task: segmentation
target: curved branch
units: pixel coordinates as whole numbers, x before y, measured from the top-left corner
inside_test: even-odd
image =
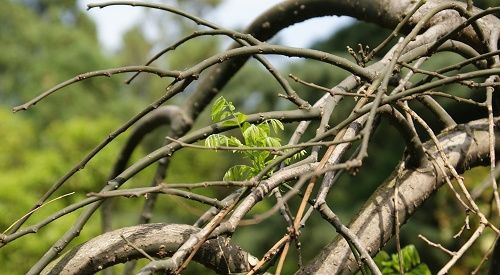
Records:
[[[116,160],[112,170],[107,180],[113,179],[125,169],[128,161],[134,150],[145,136],[159,127],[170,125],[173,120],[178,116],[182,116],[182,111],[178,106],[169,105],[163,106],[153,111],[141,120],[138,123],[127,140]],[[107,232],[112,230],[112,199],[109,198],[103,202],[101,209],[101,220],[103,232]],[[150,200],[156,200],[156,194],[150,198]],[[185,118],[187,124],[191,124],[193,123]]]
[[[110,180],[114,178],[124,170],[129,159],[133,151],[136,147],[146,135],[161,126],[168,125],[174,120],[176,116],[182,116],[181,110],[178,106],[170,105],[163,106],[153,111],[141,120],[140,120],[123,147],[118,157],[108,178]],[[187,124],[192,124],[192,121],[187,120]]]
[[[350,223],[348,227],[355,233],[373,257],[393,235],[394,221],[394,206],[392,201],[398,168],[396,167],[394,172],[388,178],[374,193]],[[489,148],[488,119],[482,119],[463,125],[459,125],[439,135],[439,140],[450,162],[460,174],[471,167],[489,164]],[[396,206],[400,221],[403,225],[408,219],[422,204],[430,195],[437,191],[449,174],[445,175],[438,169],[424,171],[405,168],[398,186],[400,203]],[[351,256],[351,252],[346,242],[338,236],[313,260],[296,274],[350,274],[358,268],[355,259]],[[435,155],[438,161],[442,164],[433,142],[429,141],[423,144],[428,153]],[[496,139],[495,147],[498,152],[500,145],[500,132],[497,128],[495,133]],[[497,126],[500,120],[496,118],[495,123]]]
[[[428,166],[428,162],[427,157],[422,146],[420,139],[413,129],[408,123],[402,114],[397,110],[388,105],[383,105],[385,106],[379,107],[377,111],[389,120],[391,124],[395,127],[401,136],[404,140],[410,157],[410,163],[413,168],[424,168]]]
[[[46,91],[38,96],[27,102],[19,106],[13,108],[13,112],[15,113],[21,110],[27,110],[30,106],[34,105],[44,98],[61,89],[74,83],[82,81],[92,77],[103,76],[110,77],[115,74],[120,74],[130,72],[146,72],[158,75],[160,77],[170,77],[175,78],[179,76],[181,72],[175,71],[169,71],[147,66],[129,66],[127,67],[111,68],[109,69],[90,72],[78,75],[61,83]]]
[[[297,1],[286,1],[271,8],[252,22],[243,32],[250,34],[260,41],[265,41],[272,37],[281,30],[294,24],[316,17],[339,15],[345,15],[376,24],[385,28],[394,29],[404,18],[400,15],[408,14],[414,5],[414,0],[404,0],[400,1],[384,0],[375,1],[371,0],[359,0],[355,2],[348,1],[316,0],[299,0]],[[203,79],[197,90],[185,103],[183,107],[190,110],[190,115],[198,115],[215,95],[219,91],[223,88],[228,81],[245,63],[248,57],[242,57],[215,66],[210,72],[210,76]],[[425,32],[418,41],[412,42],[412,48],[417,46],[435,42],[439,38],[466,20],[453,10],[447,10],[439,13],[424,25],[424,30],[429,30],[432,26],[439,25],[445,26],[438,31]],[[429,11],[439,5],[450,1],[428,0],[410,19],[407,25],[402,29],[402,33],[409,33]],[[459,31],[454,39],[471,45],[477,50],[481,52],[482,46],[472,26]],[[477,21],[480,27],[484,30],[486,40],[490,35],[490,30],[494,27],[500,25],[500,19],[490,15],[482,18]],[[239,47],[239,43],[233,43],[229,49]],[[474,9],[474,13],[478,13],[480,9]],[[466,5],[461,2],[456,5]]]
[[[143,250],[149,255],[156,258],[163,258],[171,256],[190,236],[201,230],[192,226],[177,224],[161,224],[146,224],[123,228],[103,234],[84,243],[74,248],[47,266],[40,274],[44,275],[61,274],[71,275],[94,274],[108,267],[134,259],[145,258],[143,254],[129,246],[121,237],[122,235],[130,242]],[[205,242],[193,259],[220,274],[229,274],[241,272],[248,272],[258,260],[221,236]]]

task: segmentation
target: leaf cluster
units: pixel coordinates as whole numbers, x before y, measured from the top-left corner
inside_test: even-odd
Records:
[[[244,154],[251,162],[253,166],[243,165],[236,165],[230,168],[225,174],[223,179],[227,181],[236,181],[249,179],[255,176],[274,160],[279,152],[277,149],[263,150],[248,150],[248,148],[256,148],[269,147],[276,148],[281,147],[281,140],[277,137],[271,137],[271,128],[276,135],[281,130],[285,130],[282,122],[276,119],[268,119],[256,125],[245,121],[247,117],[245,114],[235,111],[234,105],[222,96],[215,101],[211,110],[211,114],[212,120],[216,123],[222,121],[222,126],[237,126],[240,130],[243,140],[233,136],[227,136],[223,134],[213,134],[207,137],[205,141],[205,146],[209,147],[230,146],[235,148],[232,152],[239,152]],[[292,157],[291,159],[297,158],[305,154],[305,151],[301,151]],[[291,161],[288,158],[287,162]]]
[[[402,263],[403,270],[403,274],[408,275],[430,275],[431,273],[428,267],[425,263],[421,263],[419,254],[417,250],[414,245],[409,245],[401,249]],[[397,275],[401,274],[398,256],[396,253],[391,255],[384,251],[380,251],[374,259],[375,262],[381,271],[385,275]]]

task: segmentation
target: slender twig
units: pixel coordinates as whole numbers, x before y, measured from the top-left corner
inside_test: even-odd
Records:
[[[287,145],[275,147],[250,147],[218,146],[211,146],[213,147],[206,146],[196,145],[183,142],[177,139],[174,139],[167,136],[166,139],[173,142],[177,143],[183,147],[188,148],[206,150],[212,150],[219,151],[217,150],[228,151],[269,151],[276,155],[282,155],[279,151],[285,151],[289,149],[304,148],[315,146],[327,146],[340,144],[352,142],[359,140],[360,138],[359,136],[355,136],[351,138],[346,138],[346,139],[330,141],[318,142],[306,142],[298,144],[291,145]]]
[[[453,186],[453,185],[450,180],[449,177],[444,177],[446,182],[452,191],[455,195],[457,199],[465,209],[467,211],[475,211],[469,207],[462,199],[460,195]],[[428,156],[432,159],[434,166],[438,168],[443,175],[447,174],[446,173],[444,167],[439,163],[434,155],[428,153]]]
[[[401,98],[401,100],[405,101],[414,99],[415,98],[419,99],[418,98],[422,96],[436,96],[454,100],[459,103],[464,103],[479,107],[486,107],[486,103],[484,102],[477,102],[471,99],[459,97],[460,96],[451,95],[446,93],[435,91],[429,91],[425,92],[416,94],[406,97]],[[448,127],[456,125],[456,123],[455,122],[451,123],[450,121],[450,125]]]
[[[486,102],[488,114],[489,143],[490,151],[490,176],[492,188],[494,192],[494,196],[497,208],[497,213],[500,217],[500,199],[498,191],[498,187],[495,176],[494,177],[495,171],[496,158],[495,153],[495,135],[494,131],[493,110],[493,97],[494,87],[486,87]],[[498,26],[491,31],[489,45],[489,50],[493,52],[499,48],[497,46],[500,34],[500,30]],[[496,75],[492,75],[486,79],[485,83],[492,83],[499,77]],[[495,56],[494,61],[492,67],[500,67],[500,64],[498,56]]]
[[[407,74],[402,80],[396,88],[391,91],[391,94],[395,94],[401,91],[405,88],[405,86],[409,81],[409,79],[413,76],[414,72],[413,70],[410,70]],[[413,68],[417,68],[416,69],[420,67],[420,65],[428,59],[428,57],[422,57],[417,60],[417,61],[413,66]],[[408,63],[404,62],[402,63],[406,64]]]
[[[404,157],[403,159],[400,166],[399,166],[395,182],[394,189],[393,200],[395,212],[394,210],[394,223],[395,237],[397,254],[399,267],[399,271],[400,275],[404,275],[403,264],[403,259],[401,251],[400,234],[399,230],[400,226],[399,215],[398,211],[396,211],[399,207],[398,208],[399,202],[399,185],[402,178],[402,175],[405,168]]]
[[[122,5],[139,6],[157,9],[174,13],[193,21],[199,25],[203,25],[216,30],[223,30],[223,34],[227,35],[243,46],[247,46],[261,44],[262,42],[254,38],[250,35],[237,32],[236,31],[226,30],[213,23],[173,7],[157,4],[153,4],[137,2],[118,1],[99,4],[89,4],[88,9],[96,7],[102,8],[113,5]],[[252,56],[257,59],[275,78],[287,94],[286,98],[301,108],[310,108],[310,104],[300,98],[281,74],[259,53],[256,53]],[[175,47],[192,38],[183,38],[167,49],[163,50],[150,60],[147,64],[149,64],[172,48],[175,49]],[[127,81],[130,82],[137,74]]]
[[[497,235],[491,245],[487,252],[484,254],[480,262],[477,266],[471,273],[471,275],[474,275],[478,273],[480,269],[484,262],[488,260],[488,258],[491,254],[499,239],[499,236]],[[490,261],[494,262],[498,260],[493,257]],[[489,272],[495,272],[495,271],[490,269],[488,274],[492,274]],[[489,266],[491,267],[493,264]]]
[[[422,125],[433,141],[443,162],[450,171],[453,176],[458,182],[462,192],[463,192],[475,213],[481,217],[482,222],[488,223],[486,219],[479,209],[479,208],[475,202],[471,197],[463,182],[463,179],[458,174],[453,166],[449,163],[448,158],[445,154],[443,149],[437,138],[433,132],[424,120],[414,112],[414,111],[402,104],[397,105],[402,108],[414,118],[417,121]]]
[[[449,270],[463,255],[472,245],[481,235],[483,231],[487,224],[481,222],[476,230],[473,234],[453,256],[450,260],[437,274],[438,275],[442,275],[447,274]]]
[[[430,241],[422,235],[420,234],[419,233],[418,237],[425,241],[428,245],[435,247],[443,251],[451,256],[457,255],[456,254],[456,252],[453,252],[447,249],[440,244],[436,244]]]
[[[140,253],[145,256],[145,258],[149,259],[151,261],[155,261],[155,259],[150,256],[143,250],[132,243],[127,239],[126,238],[124,235],[120,235],[120,236],[127,244],[128,245]]]
[[[263,257],[259,263],[252,268],[247,274],[248,275],[252,275],[267,262],[272,258],[272,256],[277,254],[282,246],[290,239],[290,235],[286,235],[283,237],[265,253]]]
[[[74,77],[57,85],[41,94],[33,99],[19,106],[13,108],[13,112],[15,113],[21,110],[27,110],[30,106],[34,105],[44,98],[57,91],[61,89],[74,83],[98,76],[102,76],[111,77],[112,75],[125,73],[132,72],[146,72],[158,75],[160,77],[169,77],[176,78],[180,76],[181,72],[177,71],[169,71],[147,66],[129,66],[127,67],[112,68],[110,69],[102,70],[81,74]]]
[[[333,96],[337,95],[346,96],[359,97],[359,96],[363,97],[374,98],[376,97],[374,95],[370,95],[364,94],[360,95],[359,93],[355,93],[339,91],[334,91],[336,90],[326,88],[313,83],[309,83],[291,74],[289,74],[289,77],[293,79],[295,81],[306,86],[323,91],[328,93]]]
[[[363,58],[363,62],[366,63],[372,60],[376,53],[380,51],[383,48],[394,38],[398,36],[399,32],[406,24],[409,20],[422,5],[426,3],[426,0],[420,0],[413,8],[405,17],[396,27],[392,32],[389,37],[388,37],[378,46],[370,52],[367,56]]]
[[[228,206],[225,210],[215,217],[213,221],[207,225],[208,230],[193,248],[192,250],[181,266],[176,270],[174,274],[177,275],[186,268],[188,264],[194,256],[204,242],[208,239],[210,235],[215,229],[232,210],[240,200],[248,194],[249,188],[247,188],[246,192],[243,192],[232,204]]]
[[[477,25],[477,20],[487,15],[500,11],[500,7],[491,7],[487,9],[472,15],[465,9],[459,5],[454,5],[452,8],[458,11],[462,15],[467,17],[467,20],[445,35],[436,40],[436,42],[429,49],[430,53],[431,52],[435,51],[440,44],[454,36],[461,30],[472,24],[473,27],[479,39],[485,50],[487,49],[488,42],[485,38],[485,36],[481,28]]]
[[[492,87],[488,87],[486,90],[487,97],[486,100],[488,115],[489,142],[490,154],[490,173],[489,173],[494,196],[497,208],[497,213],[500,217],[500,199],[498,191],[498,186],[496,180],[494,176],[495,172],[495,165],[496,161],[495,152],[495,139],[493,115],[493,110],[492,106],[493,96],[494,89]],[[485,81],[487,82],[491,81],[497,76],[491,76]]]
[[[346,241],[351,242],[359,253],[361,257],[361,261],[366,264],[374,275],[382,275],[381,272],[368,252],[362,244],[357,236],[347,227],[343,224],[335,213],[328,207],[325,202],[318,207],[318,211],[321,213],[322,217],[335,227],[338,233],[342,235]]]
[[[305,192],[298,210],[294,221],[293,228],[291,228],[291,233],[293,238],[299,235],[299,226],[308,200],[312,193],[312,190],[317,179],[317,176],[313,176],[310,181],[306,188]],[[330,156],[335,148],[335,144],[328,147],[327,151],[320,162],[316,168],[316,171],[321,170],[325,165]],[[284,260],[287,254],[290,243],[288,240],[285,245],[283,252],[278,263],[276,274],[280,274],[282,267],[284,263]]]
[[[40,221],[34,224],[16,232],[8,235],[0,235],[0,247],[4,246],[4,245],[25,235],[33,233],[37,233],[40,229],[54,221],[81,208],[103,199],[94,197],[92,198],[88,198],[68,206],[60,210]]]
[[[130,189],[118,190],[97,193],[93,192],[88,193],[87,196],[92,197],[99,197],[104,198],[121,196],[128,197],[137,197],[144,196],[150,193],[162,193],[166,194],[173,195],[196,201],[222,209],[227,205],[216,199],[197,194],[190,192],[183,191],[170,188],[165,188],[161,185],[156,187],[150,187]]]
[[[472,198],[477,199],[484,191],[484,190],[490,186],[491,186],[491,174],[489,174],[479,185],[472,190],[471,195]],[[493,177],[496,179],[499,175],[500,177],[500,164],[498,163],[494,166],[496,167],[494,171],[493,172]]]
[[[6,233],[19,222],[23,219],[30,215],[34,212],[51,203],[55,201],[70,195],[72,195],[76,192],[70,192],[70,193],[62,195],[47,202],[46,202],[35,209],[34,209],[30,211],[12,224],[5,230],[0,235],[1,236],[2,236],[0,243],[3,242],[3,235],[4,237]]]
[[[420,69],[405,62],[401,62],[400,65],[409,69],[414,73],[418,73],[434,77],[439,79],[443,79],[447,77],[446,75],[441,74],[434,71],[429,71],[421,69]],[[481,84],[478,84],[473,81],[461,81],[459,80],[455,83],[460,84],[472,88],[479,88],[480,86],[479,85]]]
[[[490,52],[479,55],[476,51],[475,56],[469,57],[465,60],[455,64],[441,68],[435,71],[436,73],[441,74],[454,70],[459,70],[465,66],[470,64],[477,63],[480,61],[492,56],[497,56],[500,52],[500,51],[496,51],[494,52]],[[431,81],[434,76],[433,75],[429,75],[423,79],[413,85],[414,86],[418,86],[424,83],[427,83]],[[476,64],[476,67],[479,67],[480,69],[484,69],[485,65]]]
[[[261,42],[251,36],[251,35],[220,28],[215,29],[202,31],[196,31],[178,40],[168,47],[162,50],[156,54],[146,62],[144,64],[146,67],[152,63],[160,57],[170,51],[174,50],[186,42],[200,36],[212,35],[224,35],[232,38],[238,40],[243,40],[252,45],[260,44]],[[139,75],[140,72],[136,73],[124,82],[128,84]]]

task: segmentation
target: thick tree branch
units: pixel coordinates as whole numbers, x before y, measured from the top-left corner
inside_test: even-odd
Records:
[[[124,235],[128,240],[142,248],[150,255],[170,256],[180,245],[199,230],[191,226],[178,225],[149,224],[120,229],[97,237],[65,254],[61,259],[51,264],[42,274],[84,274],[92,274],[108,266],[143,257],[141,253],[129,247],[119,236]],[[372,255],[376,254],[393,235],[394,210],[392,202],[394,183],[397,175],[395,171],[376,191],[349,225],[350,230],[356,234],[360,241]],[[450,161],[459,173],[474,166],[487,164],[489,152],[488,139],[488,121],[483,119],[458,126],[439,135],[439,139]],[[425,200],[442,185],[445,176],[439,170],[431,169],[426,171],[405,169],[399,187],[399,203],[397,211],[401,221],[406,222]],[[347,244],[341,237],[337,237],[329,246],[308,265],[301,269],[297,274],[349,274],[358,267]],[[223,243],[224,239],[214,239],[202,247],[202,251],[196,260],[221,274],[227,274],[227,266],[231,263],[231,272],[249,271],[249,255],[231,244],[227,247],[218,245]],[[438,155],[432,142],[426,142],[424,146],[429,154]],[[496,148],[500,148],[500,132],[496,131],[497,140]],[[500,122],[496,118],[495,125]],[[210,259],[204,258],[211,255]]]
[[[379,187],[365,204],[348,226],[357,236],[373,257],[380,250],[393,235],[394,219],[393,191],[398,169],[397,167],[389,178]],[[439,135],[439,140],[450,162],[460,174],[474,166],[489,165],[488,124],[487,119],[482,119],[463,125],[459,125]],[[399,203],[397,209],[400,222],[405,223],[430,195],[437,191],[449,174],[444,175],[437,169],[429,166],[430,170],[422,170],[404,169],[399,186]],[[338,236],[312,261],[301,269],[297,274],[350,274],[358,268],[355,260],[345,240]],[[432,141],[428,141],[424,145],[428,153],[435,155],[439,163],[443,165]],[[500,133],[497,128],[495,132],[496,140],[495,146],[497,153],[500,146]],[[499,121],[497,117],[494,124],[498,126]]]
[[[176,224],[147,224],[118,229],[104,234],[92,239],[85,243],[74,248],[47,266],[40,274],[46,275],[57,274],[76,275],[93,274],[108,267],[134,259],[145,258],[143,254],[129,246],[120,236],[122,235],[130,242],[143,250],[154,258],[163,258],[171,256],[190,236],[201,230],[192,226]],[[205,242],[193,259],[220,274],[228,274],[249,271],[258,260],[230,242],[226,244],[226,238],[219,237]]]

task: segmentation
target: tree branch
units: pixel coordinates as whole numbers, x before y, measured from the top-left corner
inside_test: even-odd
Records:
[[[398,167],[389,177],[374,193],[350,223],[348,227],[355,233],[371,255],[375,255],[393,235],[395,207],[392,202],[394,185],[397,175]],[[488,125],[487,119],[482,119],[463,125],[459,125],[439,135],[439,140],[450,162],[459,173],[476,166],[489,164]],[[403,171],[399,188],[399,198],[400,204],[397,205],[397,212],[401,223],[405,223],[408,219],[422,204],[430,195],[436,192],[450,174],[445,175],[438,170],[433,169],[428,171],[415,170],[408,168]],[[301,269],[297,274],[350,274],[358,268],[347,243],[338,235],[315,259]],[[436,156],[439,162],[442,162],[432,141],[423,144],[428,153]],[[496,140],[495,148],[500,148],[500,133],[497,128],[495,132]],[[498,118],[494,121],[497,126],[499,122]],[[470,127],[470,131],[466,131],[465,127]]]
[[[190,236],[201,230],[192,226],[176,224],[145,224],[120,229],[106,233],[90,240],[74,248],[47,266],[40,274],[45,275],[60,274],[73,275],[93,274],[108,267],[134,259],[145,258],[143,254],[129,246],[120,236],[124,236],[128,241],[139,247],[151,256],[158,258],[170,257]],[[228,274],[249,271],[258,260],[232,243],[227,243],[225,238],[219,237],[205,242],[193,259],[220,274]]]

